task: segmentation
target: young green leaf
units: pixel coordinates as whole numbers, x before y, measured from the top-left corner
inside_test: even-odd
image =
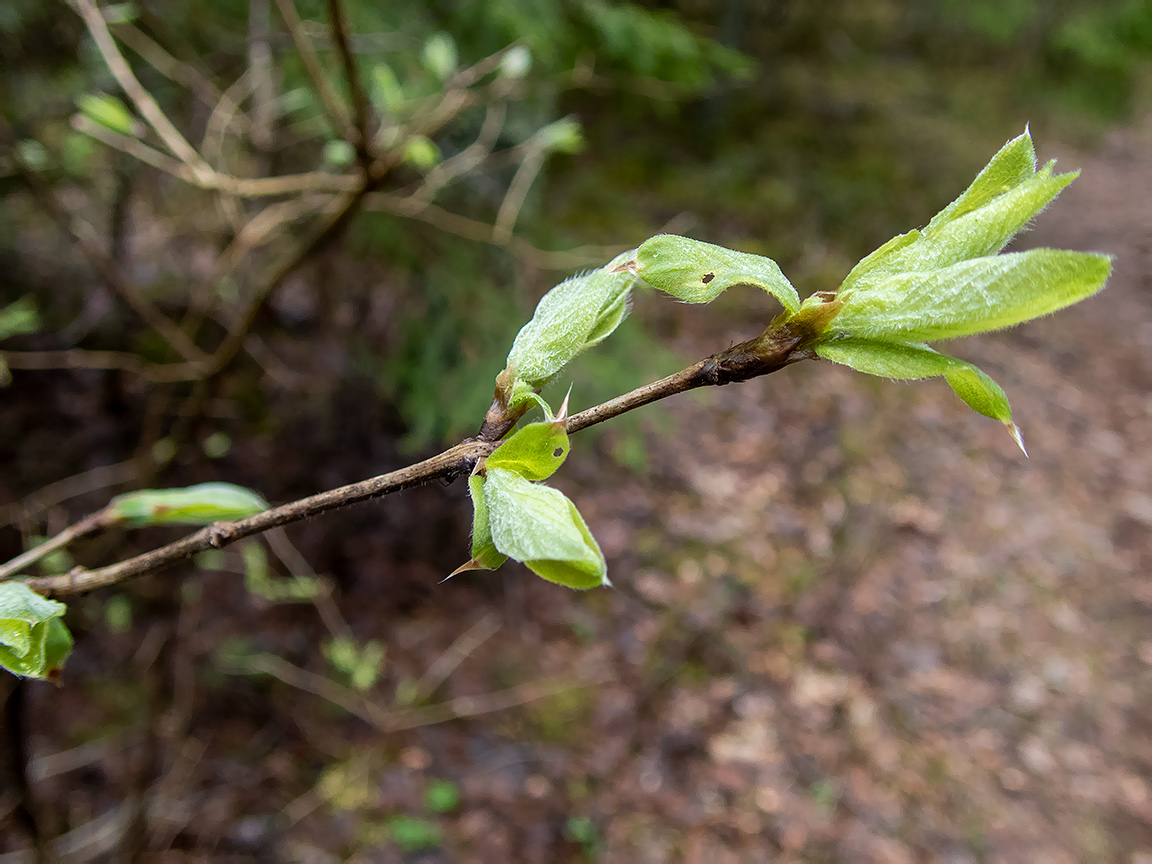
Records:
[[[1058,310],[1092,295],[1103,287],[1111,269],[1109,256],[1048,249],[1036,249],[1025,252],[978,258],[928,272],[901,273],[850,294],[833,323],[834,330],[857,337],[919,341],[955,337],[1008,327]]]
[[[159,525],[207,525],[220,520],[241,519],[263,511],[269,506],[262,497],[247,488],[228,483],[212,482],[174,489],[142,490],[115,497],[109,505],[110,517],[114,522],[132,527]]]
[[[869,292],[895,275],[936,270],[970,259],[993,255],[1001,250],[1026,223],[1045,208],[1079,173],[1053,175],[1050,162],[1032,177],[975,209],[932,223],[922,231],[913,231],[895,238],[858,264],[845,280],[840,292],[845,298],[854,293]]]
[[[646,282],[681,300],[692,303],[707,303],[714,299],[727,288],[739,284],[748,284],[761,288],[776,298],[790,312],[796,312],[801,304],[797,292],[772,259],[762,256],[734,251],[723,247],[671,234],[662,234],[649,239],[639,247],[636,257],[636,274]]]
[[[623,320],[627,312],[628,296],[635,280],[630,272],[612,272],[621,261],[630,259],[634,251],[618,257],[604,267],[566,280],[553,288],[538,303],[534,316],[519,332],[508,355],[507,366],[514,371],[516,379],[538,390],[577,354],[607,337]]]
[[[486,501],[494,545],[502,553],[523,563],[542,578],[576,589],[588,589],[607,583],[606,564],[601,550],[572,502],[557,490],[541,484],[532,483],[514,472],[498,468],[489,468],[483,492]]]
[[[458,66],[458,53],[456,43],[448,33],[439,32],[432,35],[425,43],[422,53],[422,60],[425,68],[442,81],[446,81],[456,70]]]
[[[1027,129],[1023,134],[1007,142],[981,171],[965,192],[934,217],[927,227],[932,229],[946,222],[960,217],[987,204],[995,198],[1026,181],[1036,173],[1036,157],[1030,133]]]
[[[383,62],[378,62],[372,68],[370,78],[370,98],[373,104],[381,113],[390,114],[397,114],[405,104],[406,98],[401,85],[395,73],[390,66]]]
[[[470,561],[456,570],[452,575],[468,570],[479,569],[493,570],[498,568],[507,560],[507,556],[498,551],[493,542],[489,520],[489,510],[484,494],[485,478],[475,473],[468,478],[469,490],[473,505],[474,513],[472,539],[472,557]]]
[[[41,323],[33,298],[29,295],[7,305],[0,310],[0,340],[6,339],[12,336],[33,333],[40,329]]]
[[[814,348],[818,356],[868,374],[900,380],[920,379],[939,376],[944,378],[958,396],[975,411],[1003,423],[1023,451],[1027,454],[1018,429],[1013,421],[1008,399],[999,385],[978,367],[953,357],[939,353],[921,343],[880,341],[845,337],[821,343]]]
[[[485,462],[486,469],[501,468],[516,472],[528,480],[535,481],[547,479],[561,466],[569,453],[569,441],[563,417],[556,421],[547,421],[528,424],[517,431],[488,456]]]
[[[142,131],[140,125],[120,100],[114,97],[103,94],[82,94],[76,98],[76,103],[82,114],[89,119],[115,132],[125,136],[138,136]]]
[[[63,642],[58,627],[52,638],[51,653],[49,649],[50,622],[64,614],[67,607],[62,603],[42,597],[20,582],[9,581],[0,583],[0,666],[17,675],[25,677],[44,678],[57,669],[68,652],[61,653]]]
[[[71,653],[74,641],[70,632],[60,616],[49,619],[44,652],[44,671],[45,677],[52,679],[58,676]]]

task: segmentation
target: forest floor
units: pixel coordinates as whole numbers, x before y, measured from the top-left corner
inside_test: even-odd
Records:
[[[462,485],[425,490],[296,527],[289,535],[317,570],[338,573],[337,604],[357,638],[380,640],[387,652],[372,725],[334,706],[319,645],[325,634],[312,607],[255,605],[234,574],[211,573],[173,600],[162,575],[134,587],[135,624],[119,634],[91,633],[58,688],[33,689],[32,780],[46,831],[65,832],[74,860],[104,860],[111,841],[148,828],[157,861],[442,862],[1006,862],[1152,862],[1152,197],[1152,125],[1116,131],[1095,153],[1043,152],[1084,173],[1018,246],[1049,245],[1114,253],[1115,275],[1102,295],[1043,321],[957,344],[955,352],[985,368],[1008,392],[1031,456],[1025,459],[999,425],[969,412],[941,382],[902,385],[815,363],[651,411],[673,431],[649,437],[647,472],[627,472],[578,450],[558,478],[601,540],[616,588],[576,595],[512,567],[438,583],[464,549],[469,515]],[[375,473],[338,457],[364,442],[333,439],[332,461],[319,454],[308,478],[317,488]],[[684,333],[675,349],[699,357],[747,335],[717,322],[710,338]],[[265,674],[231,675],[219,655],[244,632],[249,665]],[[0,826],[1,863],[30,860],[13,819]],[[148,790],[150,822],[133,823],[132,791],[160,772]],[[106,598],[92,597],[81,613],[103,621]],[[267,653],[287,658],[304,673],[258,660]],[[462,717],[442,723],[425,702]]]

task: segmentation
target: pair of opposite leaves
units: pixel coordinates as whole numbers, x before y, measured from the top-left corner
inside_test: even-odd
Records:
[[[554,474],[569,453],[565,402],[557,417],[524,426],[493,451],[468,481],[474,509],[472,559],[451,575],[471,569],[495,569],[511,556],[545,579],[571,588],[586,589],[608,583],[604,555],[574,504],[559,491],[540,482]]]

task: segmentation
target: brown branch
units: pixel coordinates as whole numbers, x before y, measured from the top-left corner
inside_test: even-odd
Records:
[[[350,47],[346,13],[341,0],[328,0],[327,5],[333,40],[342,63],[352,102],[353,124],[355,135],[350,141],[355,148],[364,176],[369,176],[372,168],[373,156],[370,148],[371,136],[369,131],[370,115],[370,107],[357,64]]]
[[[355,141],[355,130],[350,121],[347,107],[333,88],[323,69],[318,55],[302,25],[301,20],[291,0],[276,0],[278,8],[323,105],[325,114],[335,133],[346,140]]]
[[[196,380],[202,375],[203,365],[198,363],[149,364],[136,355],[122,352],[77,349],[54,351],[26,352],[2,352],[3,359],[11,369],[34,370],[81,369],[119,370],[133,374],[155,383],[171,383]]]
[[[440,704],[403,711],[394,712],[379,704],[326,677],[294,665],[276,655],[260,654],[245,659],[236,671],[242,674],[267,674],[297,689],[311,693],[336,705],[382,732],[390,733],[504,710],[582,687],[593,686],[614,680],[614,673],[604,670],[596,670],[577,677],[550,677],[527,682],[507,689],[476,696],[461,696]]]
[[[150,94],[135,77],[130,67],[117,47],[105,20],[93,0],[69,0],[83,19],[99,51],[121,88],[174,156],[187,165],[196,176],[206,178],[214,173],[211,168],[184,138],[163,112]]]
[[[107,507],[80,520],[44,542],[26,551],[0,566],[0,579],[5,579],[15,574],[22,569],[83,536],[103,529],[111,523]]]
[[[220,96],[219,90],[213,82],[193,65],[179,60],[173,56],[163,47],[129,22],[119,22],[108,26],[112,33],[162,75],[194,92],[201,101],[208,105],[213,104]]]
[[[398,216],[420,220],[444,231],[472,240],[508,249],[522,262],[535,268],[549,270],[565,270],[602,263],[623,252],[627,247],[586,246],[560,251],[541,250],[522,238],[513,235],[506,243],[496,236],[495,227],[491,224],[454,213],[416,197],[404,197],[386,193],[372,193],[365,199],[365,209],[386,211]]]
[[[467,441],[427,460],[399,470],[295,501],[242,520],[216,523],[175,542],[127,560],[99,569],[75,568],[65,575],[30,579],[26,583],[35,590],[47,593],[68,594],[91,590],[161,569],[207,549],[221,548],[241,539],[275,527],[292,523],[335,509],[438,479],[446,479],[470,472],[478,459],[490,453],[496,446],[490,443]]]
[[[242,538],[364,500],[385,495],[438,479],[451,479],[471,472],[478,461],[496,449],[497,442],[516,423],[506,415],[494,416],[491,410],[477,440],[468,440],[432,458],[400,470],[289,503],[239,521],[215,523],[180,540],[122,562],[93,570],[75,568],[67,574],[26,580],[30,588],[47,593],[70,594],[102,587],[161,569],[204,550],[226,546]],[[813,355],[806,347],[819,329],[821,311],[819,306],[814,313],[771,324],[763,334],[690,366],[684,370],[568,418],[567,429],[575,432],[655,401],[699,387],[723,385],[765,375]]]

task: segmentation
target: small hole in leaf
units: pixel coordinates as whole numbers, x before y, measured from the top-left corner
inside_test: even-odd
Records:
[[[703,284],[707,284],[711,282],[715,278],[715,274],[710,272],[704,275],[702,279]]]
[[[554,457],[558,458],[562,456],[563,452],[564,452],[562,447],[557,447],[553,453]]]

